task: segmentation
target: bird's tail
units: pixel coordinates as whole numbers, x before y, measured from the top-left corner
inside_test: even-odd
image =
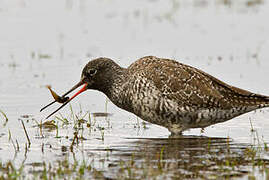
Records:
[[[257,94],[252,93],[249,97],[249,103],[254,105],[255,107],[255,105],[259,107],[257,108],[269,107],[269,96],[268,96]]]

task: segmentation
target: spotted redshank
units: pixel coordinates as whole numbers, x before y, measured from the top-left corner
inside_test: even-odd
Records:
[[[143,120],[166,127],[173,134],[180,134],[185,130],[192,128],[204,128],[211,125],[229,120],[235,117],[253,110],[269,106],[269,97],[257,94],[231,86],[200,70],[173,60],[160,58],[152,56],[147,56],[136,61],[127,68],[122,68],[112,60],[108,58],[98,58],[90,61],[84,68],[82,72],[81,79],[74,87],[62,96],[63,100],[67,94],[68,94],[80,86],[84,86],[77,93],[70,98],[59,108],[48,116],[48,118],[64,106],[79,94],[88,89],[94,89],[102,92],[117,106],[138,116]]]

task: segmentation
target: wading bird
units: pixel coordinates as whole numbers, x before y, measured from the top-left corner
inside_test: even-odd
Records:
[[[231,86],[200,70],[173,60],[160,58],[152,56],[148,56],[137,60],[127,68],[122,68],[112,60],[108,58],[98,58],[90,61],[84,68],[81,75],[81,80],[72,88],[59,99],[64,101],[62,106],[48,116],[48,118],[64,106],[79,94],[88,89],[94,89],[102,92],[117,106],[138,116],[142,119],[151,123],[166,127],[173,134],[180,134],[185,130],[192,128],[204,128],[211,125],[229,120],[235,117],[253,110],[269,106],[269,97],[257,94]],[[70,98],[64,97],[68,94],[82,85],[83,87],[77,93]],[[42,110],[57,101],[55,101],[40,110]]]

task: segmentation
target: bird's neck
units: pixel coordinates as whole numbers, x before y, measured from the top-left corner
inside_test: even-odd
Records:
[[[127,79],[126,79],[128,75],[128,72],[126,68],[123,68],[117,65],[116,67],[113,67],[113,73],[111,73],[107,78],[106,76],[107,81],[104,85],[100,87],[99,91],[103,92],[112,102],[118,106],[121,106],[122,102],[121,101],[124,90],[124,85]]]

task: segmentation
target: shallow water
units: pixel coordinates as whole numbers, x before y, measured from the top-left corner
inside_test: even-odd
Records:
[[[87,122],[81,122],[80,126],[67,105],[56,117],[65,116],[71,124],[65,124],[60,120],[53,118],[58,128],[39,128],[37,124],[43,122],[45,117],[59,105],[55,105],[40,114],[39,109],[52,100],[46,85],[50,85],[61,95],[79,80],[82,68],[90,59],[101,56],[110,57],[123,66],[127,66],[137,59],[146,55],[152,55],[174,59],[201,69],[218,78],[232,85],[258,93],[268,95],[269,57],[268,49],[269,25],[267,20],[269,4],[265,1],[220,1],[208,1],[204,0],[194,1],[175,0],[167,1],[101,1],[28,1],[18,0],[12,2],[0,0],[0,110],[6,114],[8,121],[0,113],[0,160],[4,163],[12,160],[18,167],[23,162],[30,171],[33,163],[49,162],[53,163],[64,158],[88,159],[93,167],[102,172],[104,177],[115,178],[130,167],[135,177],[144,177],[142,173],[147,173],[154,177],[191,177],[198,178],[227,176],[220,173],[216,175],[213,165],[207,166],[198,173],[194,166],[200,167],[205,161],[213,164],[209,158],[214,156],[209,151],[219,152],[218,156],[228,157],[226,152],[228,136],[236,157],[242,157],[249,146],[263,146],[269,142],[269,112],[268,108],[245,114],[230,121],[206,128],[202,133],[201,128],[184,132],[184,136],[178,139],[169,138],[170,134],[165,128],[143,122],[135,116],[114,106],[102,93],[90,90],[76,98],[72,103],[73,114],[82,116],[88,112],[92,113],[90,127],[86,125],[89,121],[88,114],[83,118]],[[257,170],[252,170],[250,165],[241,161],[243,172],[237,169],[233,173],[235,178],[248,178],[249,174],[253,174],[261,179],[266,179],[266,174]],[[31,143],[29,149],[25,149],[27,140],[20,121],[24,121]],[[74,131],[85,138],[73,147]],[[268,159],[268,152],[262,151],[262,159]],[[121,162],[128,162],[133,159],[132,167]],[[161,161],[163,166],[160,171],[157,163]],[[109,117],[102,117],[103,113],[111,113]],[[208,144],[212,144],[213,150],[207,150]],[[164,158],[160,161],[160,152]],[[154,164],[157,168],[149,167]]]

